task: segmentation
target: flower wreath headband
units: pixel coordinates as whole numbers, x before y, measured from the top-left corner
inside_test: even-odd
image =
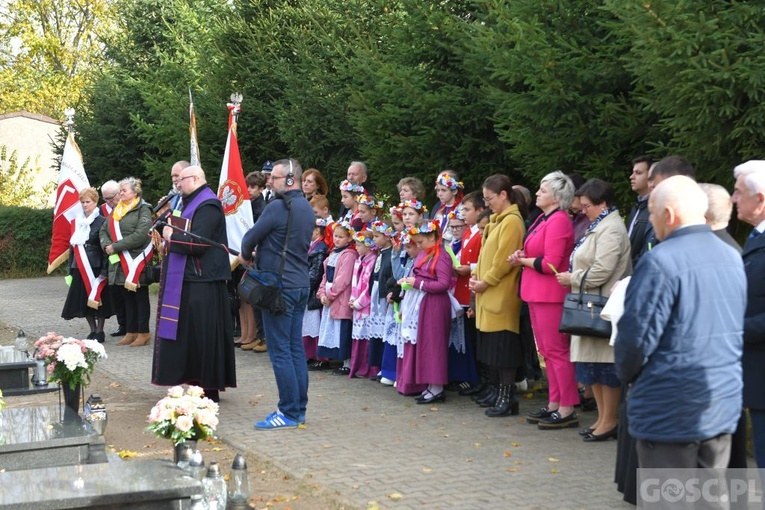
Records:
[[[407,232],[401,232],[401,244],[403,245],[407,245],[412,244],[412,236]]]
[[[332,225],[332,231],[333,231],[337,228],[342,228],[346,230],[352,237],[354,233],[354,230],[348,220],[342,220],[344,221],[334,222]]]
[[[390,213],[391,219],[394,215],[395,216],[399,218],[402,218],[402,213],[403,211],[401,207],[397,206],[392,206],[389,211]]]
[[[441,172],[436,179],[436,184],[444,186],[454,191],[465,188],[462,182],[456,180],[453,176],[446,172]]]
[[[359,231],[361,232],[353,233],[353,238],[354,242],[360,243],[364,245],[369,248],[373,248],[375,246],[371,232],[367,231]]]
[[[365,189],[362,185],[353,183],[347,180],[345,180],[340,183],[339,187],[340,191],[346,191],[346,192],[362,194],[365,193]]]
[[[328,225],[328,221],[325,219],[320,217],[316,217],[315,222],[315,227],[318,228],[324,228]]]
[[[403,211],[403,209],[408,207],[414,209],[420,213],[427,213],[427,207],[421,202],[417,200],[408,200],[400,203],[397,207]]]
[[[409,228],[406,233],[411,236],[423,234],[427,234],[434,233],[440,234],[440,226],[438,220],[430,220],[420,224],[419,226],[414,226]]]
[[[448,219],[451,220],[456,219],[460,221],[464,221],[465,219],[463,211],[463,209],[460,204],[455,210],[454,210],[448,213]]]
[[[382,234],[389,238],[394,235],[394,231],[392,227],[386,223],[382,221],[374,221],[371,226],[372,231]]]
[[[384,202],[382,201],[375,200],[375,198],[369,195],[362,193],[356,197],[357,201],[360,205],[362,204],[370,208],[370,209],[374,209],[379,211],[384,208]]]

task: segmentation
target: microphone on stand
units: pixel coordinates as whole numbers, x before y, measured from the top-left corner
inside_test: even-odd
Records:
[[[181,192],[175,188],[172,188],[168,193],[166,197],[159,202],[157,206],[152,210],[155,214],[165,206],[170,201],[175,197],[181,194]]]

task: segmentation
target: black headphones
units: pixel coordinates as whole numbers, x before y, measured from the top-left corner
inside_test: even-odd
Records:
[[[285,183],[287,186],[291,186],[295,183],[294,179],[293,166],[291,158],[289,160],[289,169],[288,173],[285,178]]]

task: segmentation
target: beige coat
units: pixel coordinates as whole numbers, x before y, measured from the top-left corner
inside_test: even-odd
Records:
[[[483,332],[511,331],[519,334],[521,302],[518,291],[520,267],[509,264],[506,260],[510,254],[522,248],[525,231],[525,226],[518,209],[517,205],[513,204],[501,213],[491,215],[490,220],[485,229],[477,266],[474,273],[479,280],[486,282],[490,286],[482,293],[476,294],[476,328]]]
[[[621,279],[632,274],[630,242],[624,222],[617,211],[613,211],[601,221],[595,229],[585,235],[585,239],[574,255],[571,282],[571,292],[579,292],[585,271],[589,268],[584,293],[598,293],[598,288],[602,286],[602,292],[604,296],[610,295],[611,288]],[[587,362],[614,363],[613,347],[609,345],[609,338],[582,337],[573,335],[571,341],[571,362]]]

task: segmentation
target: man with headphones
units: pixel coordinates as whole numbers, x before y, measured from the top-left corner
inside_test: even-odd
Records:
[[[308,252],[315,223],[314,212],[301,191],[302,169],[299,162],[293,159],[283,159],[274,163],[272,173],[272,188],[276,195],[275,199],[268,203],[252,229],[243,237],[240,263],[251,266],[253,250],[257,247],[257,269],[278,274],[284,256],[283,271],[281,275],[282,293],[286,310],[284,314],[276,316],[262,309],[267,349],[271,360],[279,394],[277,410],[253,425],[259,430],[271,430],[285,428],[295,428],[305,421],[307,402],[308,376],[302,337],[302,324],[310,287],[308,272]]]

